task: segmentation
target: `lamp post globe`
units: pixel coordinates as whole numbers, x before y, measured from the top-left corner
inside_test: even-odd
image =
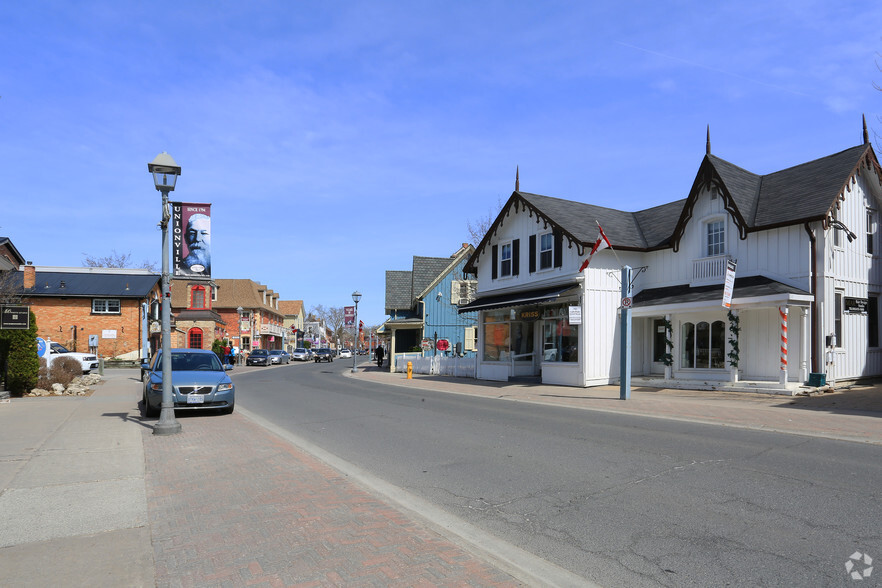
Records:
[[[357,373],[357,357],[358,335],[358,304],[362,296],[362,294],[357,290],[352,293],[352,298],[355,304],[355,314],[353,328],[353,345],[352,356],[353,360],[352,373]]]
[[[181,425],[175,418],[172,385],[171,350],[170,309],[171,302],[169,268],[169,234],[168,225],[171,215],[168,193],[175,189],[177,177],[181,174],[181,168],[167,152],[161,152],[152,162],[148,163],[148,171],[153,175],[155,188],[162,193],[162,215],[160,225],[162,232],[161,318],[162,376],[162,396],[160,416],[153,430],[155,435],[171,435],[181,432]]]

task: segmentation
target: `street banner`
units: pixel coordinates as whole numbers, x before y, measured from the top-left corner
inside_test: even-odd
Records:
[[[730,309],[733,293],[736,269],[737,264],[735,260],[728,260],[723,294],[722,306]]]
[[[210,204],[186,203],[172,202],[172,238],[173,276],[184,278],[211,279],[211,258],[210,239],[211,233]]]
[[[355,306],[345,306],[344,309],[344,327],[354,327],[355,321]]]

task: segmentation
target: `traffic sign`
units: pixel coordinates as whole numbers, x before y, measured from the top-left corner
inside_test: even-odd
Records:
[[[630,297],[623,297],[622,300],[622,307],[625,308],[630,308],[632,305],[632,298]]]

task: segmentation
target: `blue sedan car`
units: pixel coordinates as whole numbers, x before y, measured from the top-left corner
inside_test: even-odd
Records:
[[[175,410],[217,409],[226,414],[233,413],[235,402],[235,386],[216,354],[210,350],[194,349],[171,349],[172,389]],[[146,417],[156,417],[160,414],[162,398],[162,350],[159,350],[149,367],[146,362],[141,366],[145,373],[143,399]]]

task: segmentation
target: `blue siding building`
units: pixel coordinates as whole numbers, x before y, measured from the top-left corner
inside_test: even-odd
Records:
[[[386,338],[391,357],[390,366],[394,370],[394,354],[419,351],[426,355],[458,353],[463,356],[475,356],[477,337],[477,312],[458,314],[458,307],[474,299],[477,284],[475,277],[463,273],[464,265],[475,250],[470,244],[464,244],[461,248],[448,258],[414,256],[412,271],[386,271],[386,311],[390,318],[384,324],[380,332]],[[422,345],[424,340],[432,342],[429,346]]]

